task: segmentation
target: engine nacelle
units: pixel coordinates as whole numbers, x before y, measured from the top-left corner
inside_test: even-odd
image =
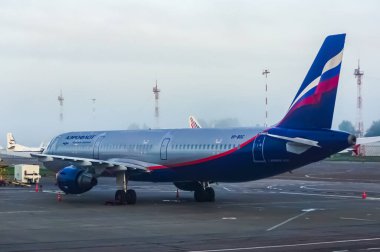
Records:
[[[182,181],[180,182],[174,182],[174,185],[179,189],[185,191],[194,191],[198,190],[203,189],[202,184],[200,182],[196,181]]]
[[[85,171],[74,166],[68,166],[59,171],[57,175],[57,184],[60,189],[64,192],[68,194],[78,194],[83,193],[88,191],[97,184],[97,179],[92,175],[94,174],[86,173]]]

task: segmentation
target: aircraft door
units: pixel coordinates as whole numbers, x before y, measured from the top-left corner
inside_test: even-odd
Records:
[[[160,153],[161,160],[167,160],[167,150],[170,140],[170,138],[167,138],[163,139],[163,140],[161,144]]]
[[[265,138],[266,136],[260,134],[255,140],[253,146],[253,161],[256,162],[265,162],[264,151],[264,146]]]
[[[100,134],[102,135],[99,135],[95,141],[94,145],[93,146],[93,158],[95,159],[99,159],[99,153],[100,145],[104,138],[105,138],[105,134]]]

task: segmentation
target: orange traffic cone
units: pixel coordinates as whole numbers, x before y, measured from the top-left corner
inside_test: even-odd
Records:
[[[365,191],[362,193],[362,199],[366,199],[367,197],[367,195]]]
[[[39,192],[39,186],[37,181],[35,184],[35,192]]]
[[[57,195],[57,199],[60,203],[62,199],[61,194],[59,191]]]

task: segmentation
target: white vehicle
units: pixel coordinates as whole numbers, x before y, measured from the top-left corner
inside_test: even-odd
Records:
[[[32,184],[38,183],[41,177],[39,173],[40,169],[39,165],[34,165],[18,164],[20,165],[15,165],[14,170],[14,179],[18,182]]]
[[[44,150],[43,145],[42,143],[40,147],[29,147],[21,145],[16,143],[15,138],[14,138],[12,133],[7,133],[7,151],[12,152],[27,152],[32,153],[30,152],[36,153],[40,153]]]

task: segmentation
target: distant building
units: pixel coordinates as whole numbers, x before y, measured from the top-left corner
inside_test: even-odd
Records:
[[[375,142],[377,143],[373,143],[367,144],[364,146],[365,150],[365,156],[380,156],[380,142]]]

